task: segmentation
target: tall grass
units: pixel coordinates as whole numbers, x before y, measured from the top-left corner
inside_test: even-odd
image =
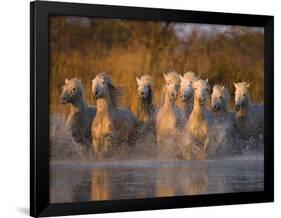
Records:
[[[91,80],[99,73],[105,71],[111,75],[113,82],[126,87],[126,92],[122,104],[136,113],[137,105],[137,90],[135,77],[147,74],[153,77],[154,103],[159,104],[163,81],[163,74],[173,69],[182,74],[189,70],[195,71],[201,78],[209,78],[210,84],[221,83],[226,85],[233,94],[234,88],[232,83],[242,80],[247,81],[251,84],[250,91],[253,102],[263,102],[264,90],[263,84],[264,76],[264,37],[263,32],[252,28],[242,27],[231,27],[213,34],[207,34],[203,31],[195,28],[188,34],[179,36],[175,28],[177,24],[173,23],[150,22],[104,19],[60,17],[50,18],[50,106],[51,112],[65,113],[69,108],[58,105],[58,100],[65,78],[80,77],[83,83],[87,102],[93,106],[94,102],[91,97]]]

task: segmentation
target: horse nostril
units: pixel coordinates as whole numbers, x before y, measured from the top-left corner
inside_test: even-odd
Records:
[[[95,93],[95,97],[98,93],[98,92],[96,89]]]
[[[59,103],[62,104],[66,104],[67,102],[66,98],[64,97],[60,97],[59,99]]]
[[[144,94],[144,92],[141,92],[142,97]]]

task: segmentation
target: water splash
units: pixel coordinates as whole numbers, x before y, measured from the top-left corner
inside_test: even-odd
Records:
[[[160,145],[156,143],[153,134],[151,133],[144,137],[140,137],[134,146],[129,147],[126,145],[122,145],[113,151],[116,155],[111,156],[108,160],[168,160],[172,160],[183,159],[188,160],[192,159],[191,152],[196,152],[196,149],[199,149],[196,142],[184,131],[179,131],[175,136],[168,139]],[[228,124],[220,124],[215,125],[212,129],[211,133],[208,159],[220,159],[245,156],[245,157],[254,156],[262,156],[263,152],[263,140],[261,140],[259,136],[246,138],[241,137],[237,134],[231,134],[226,130],[229,128]],[[50,117],[50,133],[51,159],[54,160],[81,160],[79,161],[93,160],[92,154],[87,157],[83,154],[83,149],[72,140],[70,134],[66,129],[65,124],[65,120],[60,114],[55,114]]]

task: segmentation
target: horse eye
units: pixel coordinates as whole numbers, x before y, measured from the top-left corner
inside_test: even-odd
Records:
[[[245,97],[245,94],[243,94],[243,97]]]
[[[218,98],[222,99],[224,97],[221,96]]]
[[[105,81],[102,81],[102,84],[105,84]]]
[[[75,87],[71,90],[75,91],[77,89]]]

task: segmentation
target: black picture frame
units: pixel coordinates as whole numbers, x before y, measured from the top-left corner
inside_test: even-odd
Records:
[[[35,217],[40,216],[51,216],[129,211],[190,207],[224,205],[269,202],[274,202],[274,85],[274,17],[272,16],[208,12],[162,9],[157,9],[134,7],[112,6],[56,2],[36,1],[30,3],[30,115],[30,215]],[[118,18],[144,20],[181,22],[249,26],[264,27],[264,60],[265,114],[264,124],[265,128],[264,171],[264,191],[254,192],[232,193],[189,196],[182,196],[138,199],[118,200],[72,203],[66,203],[50,204],[49,201],[49,50],[48,41],[49,24],[48,19],[50,15],[88,16],[106,18]]]

